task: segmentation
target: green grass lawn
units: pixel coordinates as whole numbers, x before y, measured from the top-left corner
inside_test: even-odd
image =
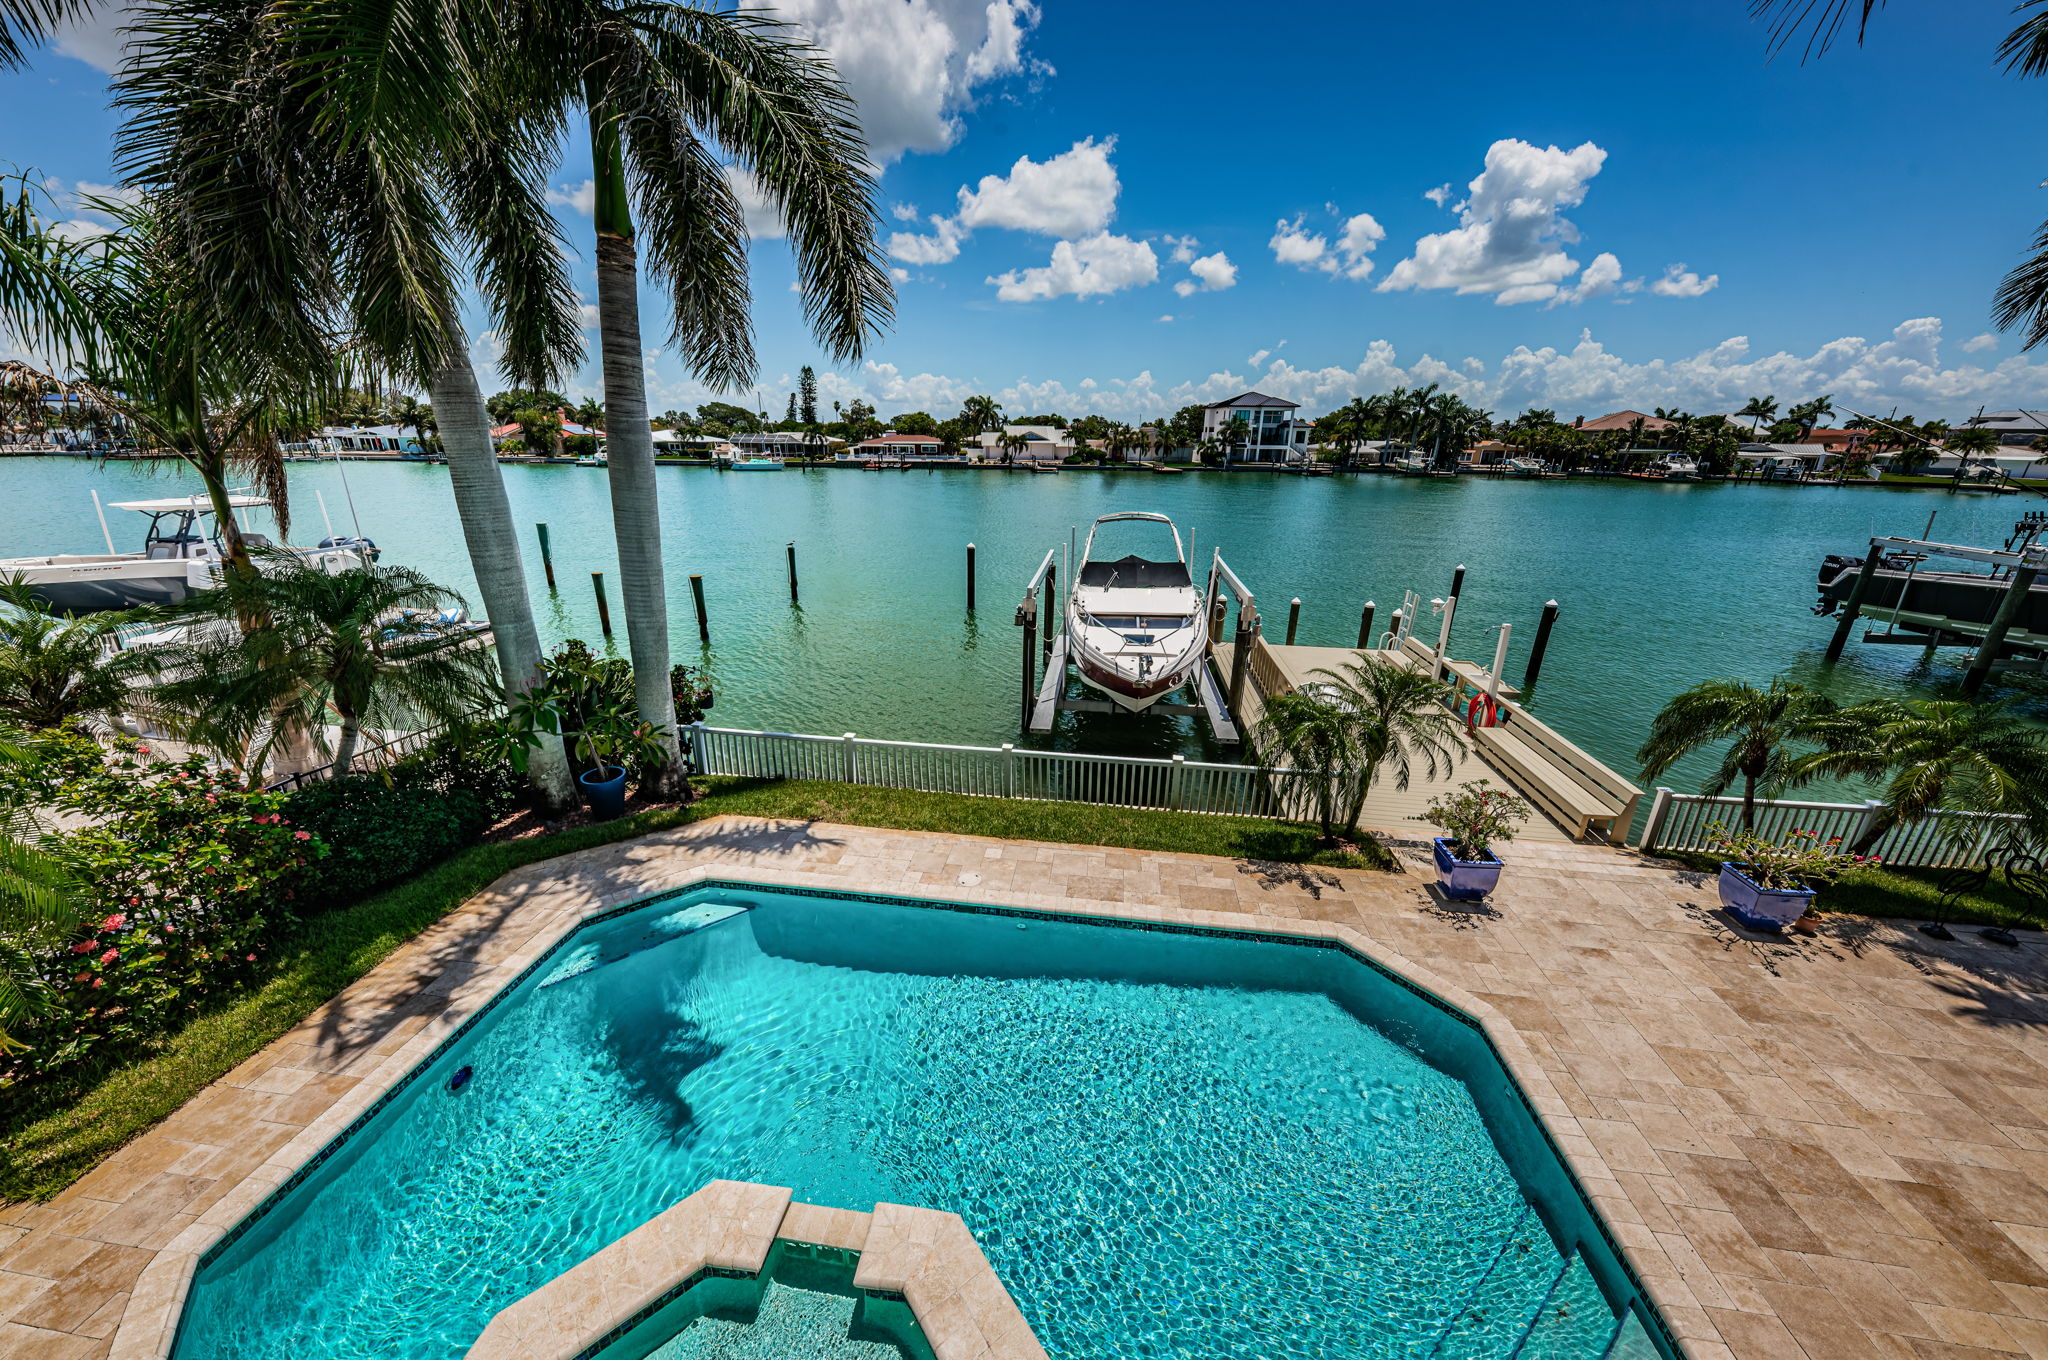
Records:
[[[1391,855],[1369,842],[1366,856],[1317,851],[1313,829],[1276,821],[1072,804],[988,799],[815,782],[711,779],[705,796],[688,807],[648,811],[620,821],[473,848],[358,905],[311,917],[273,951],[271,972],[252,989],[197,1017],[143,1057],[27,1091],[10,1092],[0,1122],[0,1201],[45,1200],[297,1024],[412,938],[503,874],[538,861],[723,814],[814,820],[878,827],[1368,868],[1392,867]]]
[[[1814,910],[1823,913],[1842,913],[1917,921],[1938,919],[1939,884],[1949,871],[1938,868],[1856,868],[1821,890],[1814,903]],[[1964,894],[1945,915],[1950,924],[2028,926],[2026,902],[2002,876],[1994,878],[1982,892]],[[1718,873],[1720,860],[1716,855],[1692,852],[1659,852],[1657,857],[1676,861],[1701,872]]]

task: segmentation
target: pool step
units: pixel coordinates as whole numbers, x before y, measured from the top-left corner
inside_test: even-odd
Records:
[[[1537,1311],[1519,1345],[1511,1353],[1512,1360],[1602,1360],[1617,1336],[1618,1320],[1582,1257],[1574,1253],[1566,1262]]]
[[[1473,1360],[1508,1356],[1528,1328],[1562,1270],[1556,1247],[1533,1207],[1526,1206],[1485,1275],[1475,1287],[1464,1308],[1440,1336],[1430,1355],[1438,1360]]]
[[[1622,1319],[1613,1341],[1602,1360],[1661,1360],[1661,1354],[1639,1316],[1632,1309]]]
[[[571,946],[555,969],[538,985],[545,989],[669,943],[688,934],[731,920],[753,909],[750,903],[702,901],[654,917],[632,930],[618,930],[602,933],[599,939]]]

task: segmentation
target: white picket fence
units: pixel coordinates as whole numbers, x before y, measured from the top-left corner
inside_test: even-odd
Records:
[[[2021,818],[2012,814],[1990,814],[1942,810],[1920,820],[1893,828],[1877,841],[1872,853],[1891,866],[1947,868],[1977,863]],[[1718,823],[1730,828],[1740,825],[1741,798],[1681,794],[1658,788],[1639,843],[1644,851],[1710,851],[1715,848],[1712,827]],[[1794,831],[1813,831],[1825,839],[1840,836],[1845,845],[1853,844],[1875,820],[1884,805],[1876,801],[1852,804],[1788,800],[1758,800],[1754,830],[1779,842]]]
[[[706,774],[762,778],[812,779],[966,795],[1075,802],[1241,816],[1288,817],[1289,791],[1300,776],[1291,770],[1166,758],[1126,757],[1016,748],[949,745],[707,727],[700,724],[687,728],[697,766]]]

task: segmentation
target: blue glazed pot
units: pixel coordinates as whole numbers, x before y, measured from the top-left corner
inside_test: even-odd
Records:
[[[1433,849],[1439,887],[1447,899],[1462,901],[1481,901],[1496,888],[1504,862],[1490,853],[1485,860],[1462,860],[1455,857],[1446,838],[1433,838]]]
[[[594,818],[598,820],[611,820],[624,816],[627,770],[617,767],[602,767],[597,771],[580,775],[579,782],[583,788]]]
[[[1749,929],[1775,933],[1804,916],[1817,892],[1812,889],[1769,889],[1761,886],[1748,877],[1741,866],[1732,862],[1722,862],[1718,886],[1721,903],[1738,922]]]

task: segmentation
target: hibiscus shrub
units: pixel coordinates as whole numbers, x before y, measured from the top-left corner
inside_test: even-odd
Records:
[[[58,808],[92,819],[86,827],[51,837],[48,848],[82,888],[84,925],[63,949],[37,962],[51,995],[44,1009],[12,1032],[19,1048],[0,1056],[0,1087],[125,1054],[174,1028],[207,1001],[242,984],[257,971],[265,948],[293,918],[298,878],[327,852],[320,839],[287,816],[287,795],[244,790],[196,761],[149,765],[126,753],[70,767],[53,796]]]
[[[387,784],[381,775],[366,775],[306,785],[290,796],[289,815],[328,847],[329,854],[304,870],[300,893],[309,908],[353,904],[384,885],[411,875],[474,842],[492,819],[476,798],[459,789],[441,791],[429,786]]]

